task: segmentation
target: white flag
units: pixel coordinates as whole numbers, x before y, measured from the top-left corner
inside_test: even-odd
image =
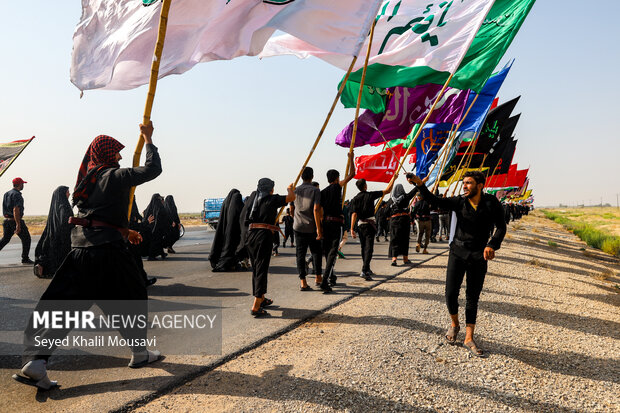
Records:
[[[442,74],[454,73],[493,4],[493,0],[449,0],[433,2],[426,0],[392,0],[383,2],[379,12],[370,54],[367,83],[377,86],[386,87],[401,85],[413,86],[420,83],[412,82],[418,77],[430,79],[433,73]],[[301,58],[315,56],[342,69],[347,69],[351,60],[332,51],[320,48],[290,34],[270,38],[260,57],[265,57],[286,54],[293,54]],[[359,59],[353,70],[356,71],[363,67],[364,59]],[[361,49],[366,51],[368,38]],[[384,77],[376,82],[374,77]],[[446,80],[444,75],[440,80]]]
[[[266,42],[276,30],[281,30],[324,50],[351,56],[358,53],[382,0],[172,0],[159,77],[183,73],[199,62],[230,59],[244,55],[255,55],[261,52]],[[140,0],[82,0],[82,17],[75,31],[70,80],[81,90],[101,88],[108,89],[130,89],[148,83],[157,33],[161,3],[145,8]]]

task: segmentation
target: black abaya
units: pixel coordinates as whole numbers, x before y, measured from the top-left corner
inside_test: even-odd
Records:
[[[52,198],[48,215],[47,223],[35,250],[35,261],[34,272],[38,277],[45,278],[51,278],[71,249],[71,229],[74,226],[68,223],[68,219],[74,215],[67,196],[68,190],[68,186],[59,186],[54,192]]]
[[[240,220],[241,212],[244,206],[240,192],[236,189],[232,189],[224,201],[221,210],[215,236],[213,241],[209,260],[214,271],[226,271],[235,270],[239,261],[237,254],[237,250],[240,244],[242,231]]]

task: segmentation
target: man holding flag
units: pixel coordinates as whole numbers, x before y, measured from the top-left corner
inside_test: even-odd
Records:
[[[446,210],[454,211],[457,221],[448,261],[445,292],[446,302],[451,320],[451,325],[446,334],[446,339],[449,344],[455,344],[460,328],[458,317],[458,297],[463,278],[467,273],[466,304],[466,334],[463,346],[478,358],[487,356],[476,344],[473,337],[476,321],[478,302],[487,270],[487,262],[495,257],[495,251],[499,249],[506,233],[503,208],[495,196],[481,192],[485,184],[485,174],[479,171],[471,171],[464,174],[463,183],[463,196],[440,198],[431,193],[420,178],[414,175],[407,175],[408,181],[418,187],[422,196],[433,205]],[[496,230],[490,240],[488,240],[494,225]]]

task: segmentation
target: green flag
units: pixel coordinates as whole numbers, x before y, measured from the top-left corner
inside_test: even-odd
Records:
[[[452,79],[449,86],[458,89],[470,89],[479,92],[504,55],[528,14],[536,0],[495,0],[484,22],[483,22]],[[377,113],[385,111],[385,99],[367,96],[369,90],[376,90],[380,87],[404,86],[411,87],[426,83],[432,83],[443,84],[447,78],[447,73],[440,77],[438,72],[434,76],[427,76],[424,72],[417,73],[398,66],[393,67],[383,65],[375,68],[374,72],[369,71],[365,83],[370,88],[365,88],[361,106]],[[345,107],[355,107],[357,103],[357,98],[361,76],[361,70],[351,73],[343,92],[341,100]],[[395,75],[405,71],[411,74],[407,77]],[[389,84],[390,79],[399,84]]]

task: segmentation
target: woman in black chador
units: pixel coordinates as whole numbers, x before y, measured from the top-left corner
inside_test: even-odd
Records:
[[[402,184],[397,184],[394,188],[392,195],[388,214],[390,218],[389,220],[390,234],[390,255],[392,259],[392,266],[397,266],[397,256],[402,255],[404,264],[411,263],[408,257],[410,228],[411,222],[408,210],[409,204],[411,200],[418,191],[416,187],[408,193],[405,192]]]
[[[143,217],[147,222],[148,228],[150,231],[149,238],[148,261],[156,260],[158,255],[164,258],[168,255],[163,250],[168,229],[171,225],[171,222],[165,209],[164,204],[164,199],[159,193],[153,194],[153,195],[149,204],[143,213]]]
[[[145,166],[130,168],[120,168],[121,150],[124,146],[113,138],[103,135],[96,137],[90,145],[82,161],[73,195],[73,203],[78,209],[78,215],[71,221],[76,225],[71,234],[71,250],[57,271],[36,307],[37,312],[50,311],[50,305],[62,301],[65,307],[74,311],[86,311],[95,303],[105,314],[135,317],[148,317],[147,296],[146,286],[134,259],[125,244],[125,238],[135,245],[142,239],[138,233],[128,228],[128,217],[130,188],[155,179],[162,172],[159,154],[151,139],[154,127],[150,124],[140,125],[141,135],[145,142],[146,154]],[[32,316],[24,334],[23,366],[19,374],[12,376],[17,381],[43,389],[55,387],[57,383],[48,379],[46,361],[57,347],[40,344],[47,342],[60,343],[72,329],[57,328],[53,325],[36,325]],[[146,325],[119,329],[121,336],[131,343],[132,357],[128,367],[135,368],[142,367],[161,358],[159,352],[147,350],[143,343],[147,334]],[[120,300],[131,300],[131,310],[119,313],[117,306],[112,307],[108,304]]]
[[[46,225],[42,235],[35,249],[35,255],[34,274],[40,278],[51,278],[71,249],[71,230],[73,226],[68,222],[69,218],[73,216],[73,211],[68,199],[69,195],[69,188],[66,186],[59,186],[53,193]]]
[[[240,259],[237,255],[237,250],[241,240],[241,225],[240,221],[241,211],[244,206],[241,193],[236,189],[232,189],[223,202],[218,223],[209,258],[213,272],[230,271],[234,271],[238,269]]]
[[[167,233],[165,237],[165,246],[169,253],[177,253],[173,248],[174,243],[179,240],[180,236],[180,218],[178,214],[177,208],[172,195],[165,196],[164,205],[169,220],[171,224],[168,228]]]

